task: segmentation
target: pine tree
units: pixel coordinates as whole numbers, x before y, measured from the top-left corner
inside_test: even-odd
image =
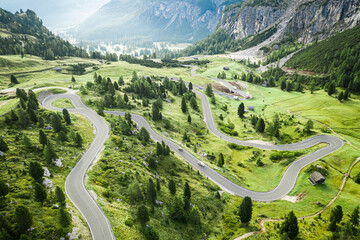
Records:
[[[114,88],[115,90],[119,90],[119,86],[117,82],[115,80],[114,84]]]
[[[18,121],[18,117],[14,111],[12,109],[10,115],[11,116],[11,120],[14,122]]]
[[[68,212],[62,207],[59,210],[60,214],[59,221],[62,226],[63,227],[65,228],[69,226],[71,222],[71,218]]]
[[[256,124],[256,131],[260,133],[263,133],[265,129],[265,123],[263,119],[264,118],[259,118]]]
[[[32,216],[29,211],[25,206],[21,205],[20,205],[16,207],[15,212],[15,220],[17,224],[17,227],[19,231],[19,233],[24,233],[27,229],[31,227],[33,222],[32,217]]]
[[[76,80],[72,74],[71,81],[73,83],[77,82],[76,81]]]
[[[194,110],[198,111],[199,109],[197,102],[194,96],[193,95],[190,99],[190,105]]]
[[[51,161],[57,158],[57,156],[53,148],[52,143],[51,145],[49,141],[45,146],[44,151],[44,157],[45,161],[49,164],[53,162]]]
[[[213,95],[213,92],[211,84],[207,84],[206,91],[206,95],[210,97]]]
[[[283,90],[283,92],[286,88],[286,80],[282,80],[281,83],[281,90]]]
[[[80,134],[78,133],[76,133],[75,144],[77,147],[82,147],[83,141],[83,140]]]
[[[304,131],[305,133],[310,134],[313,128],[313,121],[312,120],[308,120],[306,124],[305,123]]]
[[[252,201],[250,197],[245,197],[239,208],[239,213],[240,219],[242,223],[247,225],[250,221],[252,217]]]
[[[9,150],[8,146],[5,141],[4,141],[2,137],[0,137],[0,151],[5,152]]]
[[[25,148],[29,150],[30,149],[33,147],[31,142],[29,138],[24,134],[23,135],[22,143],[25,147]]]
[[[293,211],[291,211],[286,217],[280,229],[280,233],[286,233],[287,235],[290,239],[295,239],[299,233],[298,221]]]
[[[41,203],[42,205],[45,200],[46,200],[47,196],[46,190],[42,184],[36,183],[35,186],[35,200]]]
[[[51,124],[54,131],[57,133],[61,131],[63,127],[62,128],[62,124],[60,119],[58,115],[57,114],[53,114],[53,116],[51,120],[52,122],[52,124]]]
[[[182,112],[185,113],[187,112],[187,106],[184,96],[182,99],[181,106]]]
[[[147,208],[145,207],[147,206],[142,205],[138,207],[137,212],[137,218],[138,220],[143,226],[150,220]]]
[[[338,96],[338,99],[341,103],[344,98],[344,93],[345,92],[341,91]]]
[[[350,221],[354,229],[355,228],[359,227],[359,207],[357,206],[354,210],[350,216]]]
[[[43,128],[44,126],[44,120],[40,115],[38,118],[38,124],[39,128]]]
[[[238,116],[241,118],[243,118],[245,113],[245,107],[243,102],[241,102],[238,108]]]
[[[28,126],[30,122],[29,118],[28,113],[21,108],[19,108],[17,114],[17,115],[19,119],[18,118],[18,123],[20,126],[20,127],[24,128]]]
[[[159,191],[161,190],[160,179],[158,178],[156,178],[156,190]]]
[[[148,185],[147,188],[147,192],[148,198],[151,202],[155,203],[156,197],[156,191],[154,181],[153,183],[152,179],[149,179]]]
[[[188,123],[191,123],[192,120],[190,115],[188,115]]]
[[[10,78],[10,82],[14,84],[19,84],[18,80],[17,79],[14,75],[11,75]]]
[[[60,205],[65,205],[65,197],[64,193],[61,188],[57,186],[55,190],[55,194],[56,200]]]
[[[146,144],[148,143],[150,139],[150,135],[148,131],[143,127],[142,127],[139,132],[139,136],[140,140],[144,143],[142,144]]]
[[[168,186],[169,190],[172,195],[175,195],[176,193],[176,186],[174,181],[172,180],[170,180]]]
[[[44,148],[47,143],[47,141],[48,141],[46,136],[43,130],[40,130],[39,133],[39,141],[41,145],[42,143],[43,147]]]
[[[70,115],[67,109],[65,107],[62,111],[65,122],[69,125],[71,124],[71,120]]]
[[[34,123],[36,124],[38,121],[38,119],[35,111],[29,108],[28,107],[28,112],[30,120]]]
[[[191,91],[193,90],[193,85],[191,81],[188,86],[190,92]]]
[[[334,217],[337,223],[340,223],[342,221],[343,215],[343,211],[341,206],[340,205],[336,205],[334,209],[333,209],[331,213]]]
[[[120,76],[118,82],[119,86],[123,86],[125,84],[124,81],[123,76]]]
[[[191,192],[190,187],[188,183],[188,182],[185,183],[184,192],[184,198],[189,199],[191,199]]]
[[[0,180],[0,197],[5,198],[5,197],[9,192],[9,188],[8,186],[4,181]]]
[[[29,174],[34,180],[38,182],[42,182],[42,178],[44,174],[44,170],[41,165],[37,162],[31,162],[29,166]]]
[[[108,83],[108,91],[113,97],[115,94],[115,88],[111,81],[109,82]]]
[[[216,164],[220,167],[223,167],[224,163],[224,157],[222,153],[220,153],[219,156],[218,160],[218,164]]]
[[[127,94],[125,92],[124,96],[124,100],[127,104],[129,101],[129,99]]]

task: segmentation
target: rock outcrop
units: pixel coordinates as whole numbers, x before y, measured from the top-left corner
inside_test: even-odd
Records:
[[[218,27],[223,28],[235,39],[241,39],[258,33],[270,27],[275,26],[282,31],[279,37],[290,34],[301,42],[309,43],[319,39],[324,39],[336,32],[351,28],[360,24],[360,1],[356,0],[275,0],[271,1],[258,1],[253,4],[251,0],[226,9],[222,15]]]

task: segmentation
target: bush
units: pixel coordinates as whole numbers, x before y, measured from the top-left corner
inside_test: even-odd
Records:
[[[359,172],[354,179],[356,183],[360,184],[360,172]]]

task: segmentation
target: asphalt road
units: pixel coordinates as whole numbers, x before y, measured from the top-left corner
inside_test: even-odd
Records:
[[[96,240],[110,240],[115,239],[111,226],[107,218],[95,200],[91,197],[84,184],[85,175],[88,169],[97,156],[102,150],[105,142],[109,135],[109,127],[106,121],[96,113],[85,106],[77,94],[66,94],[53,95],[45,99],[42,104],[44,108],[57,111],[62,110],[52,106],[52,102],[57,99],[66,98],[70,99],[73,103],[75,108],[68,108],[68,112],[84,115],[92,124],[96,130],[96,134],[94,139],[86,153],[85,153],[66,179],[65,187],[66,193],[69,198],[80,211],[88,225],[93,239]]]
[[[342,140],[333,136],[325,135],[316,136],[297,143],[286,145],[274,145],[267,143],[248,141],[243,141],[229,137],[218,130],[215,125],[207,96],[198,90],[194,90],[197,95],[201,98],[203,107],[204,116],[204,120],[210,132],[222,139],[229,142],[244,146],[250,146],[262,149],[271,150],[299,150],[309,148],[320,143],[326,143],[327,146],[315,152],[301,158],[294,162],[288,167],[278,185],[272,190],[265,192],[258,192],[249,190],[234,183],[206,165],[203,167],[198,165],[198,159],[179,145],[172,141],[156,133],[150,126],[146,119],[139,115],[131,114],[133,120],[137,123],[138,127],[145,127],[149,133],[152,139],[159,142],[163,141],[176,153],[214,182],[220,186],[226,192],[243,197],[248,196],[257,201],[271,201],[280,199],[289,193],[295,185],[300,170],[307,165],[343,147],[344,143]],[[80,97],[72,92],[65,94],[53,95],[45,99],[42,104],[46,108],[52,110],[60,110],[51,105],[54,100],[62,98],[69,98],[73,103],[76,108],[68,108],[69,112],[74,113],[81,114],[89,119],[96,129],[96,135],[90,147],[69,175],[66,181],[65,187],[67,195],[80,211],[84,217],[89,227],[93,240],[102,239],[106,240],[115,238],[108,220],[97,203],[93,199],[85,187],[84,180],[87,170],[103,147],[106,140],[109,134],[109,127],[104,119],[88,108],[83,104]],[[125,112],[111,111],[105,113],[124,116]]]
[[[285,145],[274,145],[267,143],[248,141],[243,141],[229,137],[218,130],[215,125],[212,115],[208,99],[206,95],[194,89],[196,93],[202,100],[204,115],[204,120],[210,132],[222,139],[229,142],[244,146],[249,146],[261,149],[270,150],[283,150],[292,151],[310,148],[320,143],[325,143],[329,145],[315,152],[301,158],[291,164],[287,169],[277,187],[270,191],[266,192],[257,192],[242,187],[232,182],[208,166],[202,167],[197,164],[199,160],[190,153],[184,149],[180,150],[181,146],[170,140],[160,135],[153,131],[146,119],[141,116],[132,113],[132,119],[137,123],[140,128],[145,127],[150,134],[152,139],[159,142],[163,141],[175,152],[189,163],[222,188],[226,192],[243,197],[248,196],[257,201],[271,201],[280,199],[289,193],[295,185],[299,173],[302,168],[331,153],[343,147],[344,143],[342,140],[336,137],[328,135],[319,135],[297,143]],[[106,113],[124,116],[126,113],[115,111],[106,111]]]

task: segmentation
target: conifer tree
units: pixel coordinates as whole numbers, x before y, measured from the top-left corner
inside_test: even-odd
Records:
[[[37,162],[31,162],[29,166],[29,174],[35,181],[40,182],[42,181],[42,178],[44,174],[44,170],[41,165]]]
[[[53,114],[53,116],[51,120],[52,126],[53,130],[57,133],[61,131],[63,127],[62,126],[61,120],[60,119],[58,115],[57,114]]]
[[[242,101],[239,105],[238,110],[238,116],[241,118],[243,118],[245,113],[245,107],[243,102]]]
[[[69,125],[71,124],[71,120],[70,115],[67,109],[65,107],[62,111],[65,122]]]
[[[65,228],[69,226],[71,222],[71,218],[68,212],[62,207],[60,208],[59,209],[60,215],[59,220],[60,224]]]
[[[252,217],[252,201],[250,197],[245,197],[242,202],[239,208],[239,213],[240,219],[243,224],[248,224],[250,221]]]
[[[59,204],[60,202],[60,205],[65,205],[65,197],[64,193],[61,188],[57,186],[55,190],[55,194],[56,200]]]
[[[172,195],[175,195],[176,193],[176,186],[174,181],[172,180],[170,180],[168,186],[169,190]]]
[[[39,133],[39,141],[41,145],[42,143],[43,147],[44,148],[47,143],[47,141],[48,141],[46,136],[43,130],[40,130]]]
[[[33,222],[32,217],[32,216],[29,211],[29,209],[22,205],[20,205],[16,207],[15,212],[15,222],[16,222],[19,233],[24,233],[27,229],[31,227]]]
[[[181,106],[182,112],[185,113],[187,112],[187,106],[184,96],[182,99]]]
[[[152,179],[149,179],[148,185],[147,188],[147,192],[148,198],[151,202],[155,203],[156,197],[156,191],[154,181],[153,183]]]
[[[5,141],[4,141],[2,137],[0,137],[0,151],[5,152],[9,150],[8,146]]]
[[[286,217],[280,229],[280,233],[286,233],[289,238],[291,239],[295,239],[299,233],[298,221],[293,211],[291,211]]]
[[[216,164],[220,167],[223,167],[224,163],[224,157],[222,153],[219,154],[218,164]]]
[[[42,184],[36,183],[35,186],[35,200],[41,203],[42,205],[45,200],[46,200],[47,196],[46,190]]]
[[[263,133],[265,129],[265,123],[263,119],[264,118],[259,118],[256,124],[256,131],[260,133]]]
[[[147,208],[145,207],[147,206],[142,205],[138,207],[137,212],[137,217],[138,221],[142,224],[141,225],[145,226],[146,223],[150,220]]]

